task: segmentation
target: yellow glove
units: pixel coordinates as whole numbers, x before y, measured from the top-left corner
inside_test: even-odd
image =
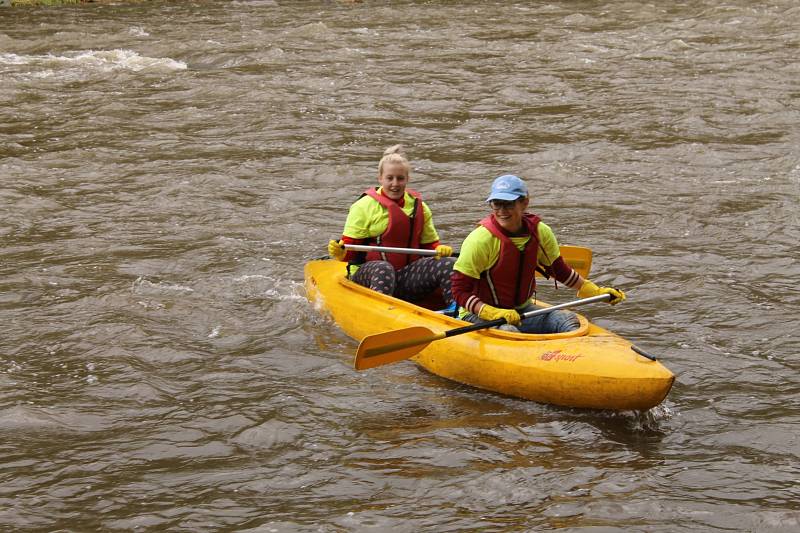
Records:
[[[346,252],[343,241],[330,240],[328,246],[328,254],[333,258],[339,261],[343,260]]]
[[[578,298],[585,298],[605,294],[609,294],[613,297],[608,301],[612,306],[623,301],[626,299],[625,293],[622,291],[614,288],[600,287],[588,280],[584,280],[584,282],[577,294]]]
[[[514,309],[509,309],[497,308],[484,303],[479,312],[479,317],[483,320],[490,321],[502,318],[505,319],[507,324],[514,325],[518,325],[521,319],[519,313]]]
[[[443,257],[449,257],[452,255],[453,251],[452,247],[445,245],[439,245],[435,248],[436,254],[434,257],[437,260]]]

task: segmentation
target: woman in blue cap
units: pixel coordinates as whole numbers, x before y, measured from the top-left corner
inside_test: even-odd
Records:
[[[536,215],[525,213],[529,203],[528,187],[518,176],[504,175],[495,179],[487,199],[492,211],[464,240],[452,275],[452,290],[454,299],[460,307],[460,318],[477,323],[503,318],[508,323],[500,328],[525,333],[556,333],[570,331],[579,328],[579,321],[574,313],[562,310],[523,319],[519,315],[535,308],[531,300],[535,293],[535,272],[538,266],[561,283],[576,290],[579,297],[584,298],[602,294],[611,294],[611,305],[624,301],[625,295],[620,289],[600,287],[576,273],[560,256],[559,246],[553,231]]]

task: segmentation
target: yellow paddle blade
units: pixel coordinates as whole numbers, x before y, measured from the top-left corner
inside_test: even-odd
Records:
[[[592,261],[592,251],[588,248],[578,246],[562,245],[560,248],[560,253],[565,262],[584,278],[588,279]]]
[[[368,336],[363,339],[359,345],[354,362],[355,370],[363,370],[410,358],[419,352],[431,342],[446,337],[445,333],[436,334],[424,327],[417,326]]]

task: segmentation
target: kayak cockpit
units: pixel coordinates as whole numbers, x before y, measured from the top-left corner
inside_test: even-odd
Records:
[[[406,311],[425,317],[425,319],[440,322],[448,328],[461,327],[470,323],[439,312],[445,306],[440,297],[438,297],[438,304],[435,296],[425,300],[424,305],[419,305],[420,301],[413,303],[380,293],[351,281],[342,275],[338,281],[342,288],[374,299],[377,303],[382,302],[391,303],[396,308],[402,308]],[[477,331],[477,334],[490,336],[512,341],[524,341],[528,342],[540,340],[558,340],[584,336],[588,334],[590,326],[588,319],[582,315],[576,313],[580,324],[578,329],[572,331],[559,333],[537,334],[513,332],[492,328]],[[549,307],[546,303],[539,301],[540,307]]]

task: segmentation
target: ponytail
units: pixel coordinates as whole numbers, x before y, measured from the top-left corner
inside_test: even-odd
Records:
[[[378,170],[379,176],[383,174],[384,165],[387,163],[394,163],[402,165],[407,176],[410,172],[410,164],[404,154],[404,148],[402,144],[396,144],[384,150],[383,156],[378,165]]]

